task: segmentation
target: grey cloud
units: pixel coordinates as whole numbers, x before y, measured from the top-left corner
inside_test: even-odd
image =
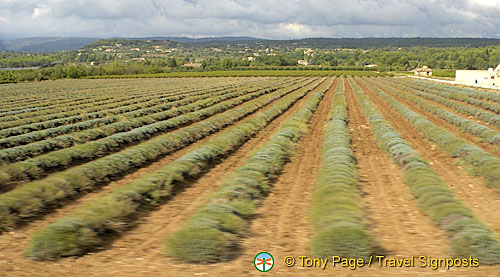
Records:
[[[353,0],[349,1],[307,0],[171,0],[167,1],[153,0],[138,1],[126,0],[117,1],[113,0],[0,0],[0,35],[12,37],[41,36],[97,36],[101,37],[122,36],[175,36],[179,35],[198,36],[241,35],[278,39],[322,36],[327,37],[404,36],[432,36],[447,37],[452,36],[499,37],[500,29],[500,1],[480,0]]]

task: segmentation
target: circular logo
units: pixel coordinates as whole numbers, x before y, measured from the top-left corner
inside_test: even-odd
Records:
[[[254,260],[254,264],[255,268],[261,272],[267,272],[271,270],[273,268],[274,264],[274,259],[272,255],[270,253],[266,252],[260,252],[255,256]]]

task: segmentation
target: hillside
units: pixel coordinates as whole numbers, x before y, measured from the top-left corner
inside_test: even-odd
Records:
[[[3,50],[21,52],[37,53],[44,52],[52,52],[74,50],[78,49],[82,47],[87,44],[91,43],[99,39],[96,38],[84,38],[66,37],[68,38],[60,37],[35,37],[31,38],[25,38],[7,41],[3,41]],[[2,46],[0,44],[0,50],[2,50]]]
[[[123,41],[144,41],[144,46],[149,43],[153,43],[157,44],[161,41],[174,41],[179,43],[201,48],[210,47],[218,47],[230,45],[230,47],[260,45],[264,44],[271,47],[301,47],[325,49],[345,48],[358,49],[394,47],[483,47],[493,45],[500,45],[500,39],[476,38],[421,38],[417,37],[413,38],[311,38],[292,40],[269,40],[250,37],[210,37],[198,38],[176,37],[163,37],[124,38],[110,38],[113,40],[120,40],[124,45]],[[101,39],[97,38],[53,37],[36,37],[32,38],[26,38],[0,41],[0,51],[10,51],[34,53],[65,51],[74,50],[82,48]],[[103,39],[107,41],[111,39]]]

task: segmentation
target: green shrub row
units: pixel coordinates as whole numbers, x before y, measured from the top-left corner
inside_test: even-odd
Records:
[[[140,209],[159,202],[166,197],[171,195],[176,187],[186,185],[184,180],[198,177],[201,172],[236,149],[265,127],[275,118],[281,114],[297,101],[308,93],[314,87],[309,85],[307,89],[301,89],[285,97],[271,107],[218,134],[208,142],[196,148],[158,170],[113,191],[109,194],[88,204],[64,218],[47,226],[32,236],[30,244],[27,250],[27,255],[35,259],[56,259],[62,256],[80,255],[99,245],[106,243],[106,234],[123,231],[132,224]]]
[[[428,87],[420,86],[411,82],[407,82],[399,81],[400,82],[395,82],[404,88],[411,88],[443,97],[449,99],[455,100],[467,103],[481,108],[487,110],[500,114],[500,105],[493,103],[485,102],[485,101],[473,98],[470,95],[458,92],[453,91],[445,88],[441,88],[441,89],[437,86],[430,86]],[[391,79],[383,79],[388,81]]]
[[[452,157],[459,158],[471,169],[473,174],[484,177],[485,185],[496,188],[500,188],[500,159],[465,140],[457,137],[440,127],[429,121],[417,113],[414,112],[404,105],[400,103],[391,96],[378,90],[375,92],[383,99],[396,111],[428,139],[434,142],[442,149]]]
[[[46,107],[35,107],[37,108],[29,107],[32,103],[26,103],[24,107],[11,111],[5,112],[0,113],[0,120],[1,122],[17,120],[22,119],[44,115],[49,115],[66,111],[73,116],[72,111],[79,109],[79,107],[75,105],[70,105],[70,103],[66,103],[62,105],[57,104],[52,106]],[[95,98],[94,99],[92,95],[88,95],[89,99],[79,106],[85,109],[91,107],[95,105],[98,106],[108,104],[113,102],[116,97],[113,92],[109,93],[114,95],[101,98]],[[126,101],[134,99],[140,97],[141,93],[136,93],[132,92],[125,97],[120,97],[120,101]],[[78,103],[78,100],[74,101]]]
[[[163,91],[158,95],[144,95],[134,94],[134,93],[123,96],[114,95],[105,101],[94,101],[86,104],[76,105],[65,105],[49,109],[44,107],[44,110],[17,114],[9,116],[0,117],[0,128],[3,129],[15,127],[20,125],[24,125],[56,119],[78,115],[80,115],[82,111],[86,113],[91,113],[127,105],[135,104],[151,100],[157,98],[168,97],[177,91]]]
[[[215,91],[222,89],[232,89],[249,85],[256,82],[253,80],[236,84],[226,84],[222,83],[215,87],[203,84],[192,84],[190,87],[186,86],[173,86],[173,84],[166,90],[161,92],[148,90],[143,90],[139,92],[135,91],[128,91],[125,95],[121,92],[109,91],[107,95],[94,98],[89,95],[81,101],[74,101],[70,103],[66,103],[43,108],[43,109],[25,113],[20,113],[16,110],[15,116],[10,116],[0,115],[0,122],[16,120],[28,118],[33,118],[39,116],[46,116],[50,115],[49,119],[53,119],[64,116],[65,117],[79,114],[83,110],[87,113],[96,112],[104,109],[108,109],[114,106],[107,106],[112,103],[116,108],[122,103],[121,105],[134,104],[131,102],[135,99],[143,99],[143,101],[147,101],[159,96],[170,94],[180,91],[186,93],[194,92],[198,90]],[[64,113],[59,115],[56,113]]]
[[[263,70],[230,70],[226,71],[212,71],[190,72],[172,72],[168,73],[146,74],[118,75],[87,76],[86,79],[110,79],[133,78],[177,78],[181,77],[183,78],[206,77],[287,77],[310,76],[318,77],[319,76],[327,76],[331,77],[336,76],[365,76],[369,77],[384,76],[393,76],[393,73],[370,71],[342,70]]]
[[[392,93],[412,103],[417,104],[421,108],[443,119],[469,133],[484,139],[491,144],[500,147],[500,132],[478,123],[473,121],[457,115],[437,105],[428,102],[419,97],[407,93],[403,93],[393,88],[388,86],[381,83],[378,84]]]
[[[374,108],[370,100],[354,82],[350,80],[355,90],[358,99],[360,103],[380,146],[390,154],[396,164],[402,168],[403,172],[404,182],[409,185],[412,194],[416,198],[421,209],[427,215],[442,229],[447,232],[451,240],[451,254],[456,257],[465,258],[469,257],[478,258],[481,264],[500,264],[500,246],[494,233],[484,224],[459,200],[454,197],[453,193],[439,177],[418,154],[384,119],[380,112]],[[402,114],[404,118],[409,119],[412,111],[403,111],[404,106],[394,103],[393,108]],[[388,102],[391,97],[379,91],[378,95]]]
[[[62,135],[84,130],[95,128],[124,120],[119,116],[108,116],[110,117],[99,118],[91,120],[87,120],[79,123],[63,125],[58,127],[37,131],[29,132],[29,133],[12,136],[5,138],[0,138],[0,147],[4,148],[8,148],[26,144],[42,140],[47,138],[56,137]]]
[[[332,117],[325,126],[325,138],[323,143],[321,161],[316,182],[316,188],[312,196],[312,208],[311,217],[314,234],[311,239],[311,253],[316,257],[329,258],[334,255],[350,258],[367,258],[375,252],[376,244],[368,229],[367,223],[364,219],[364,208],[358,181],[356,162],[351,146],[351,139],[348,124],[348,113],[345,100],[343,79],[341,79],[336,90],[333,101]]]
[[[308,98],[301,108],[282,124],[280,129],[262,146],[257,149],[245,162],[243,166],[237,169],[219,185],[218,190],[208,199],[207,203],[199,208],[186,222],[182,228],[167,238],[167,254],[182,260],[201,263],[209,263],[227,260],[234,256],[239,239],[248,229],[248,222],[255,213],[258,205],[271,189],[272,183],[279,175],[284,165],[292,155],[295,146],[304,133],[308,131],[308,124],[331,82],[329,82]]]
[[[152,107],[126,112],[124,114],[95,119],[81,122],[73,124],[69,124],[53,128],[31,132],[24,134],[1,139],[0,140],[0,147],[13,147],[30,143],[51,137],[56,137],[61,135],[79,131],[91,129],[96,127],[105,126],[110,123],[122,121],[126,121],[126,119],[131,119],[147,115],[155,117],[150,113],[157,113],[169,109],[173,107],[173,103],[167,103],[158,105]],[[188,104],[193,100],[186,99],[182,99],[176,102],[175,105]],[[201,92],[197,99],[201,99],[209,94]]]
[[[146,96],[147,102],[142,103],[140,98],[131,100],[127,103],[109,104],[115,108],[100,110],[100,111],[88,113],[84,110],[80,113],[76,111],[75,115],[66,116],[65,112],[58,113],[54,115],[46,115],[33,118],[29,118],[7,122],[0,124],[0,137],[8,138],[9,137],[47,129],[62,126],[68,124],[73,124],[93,119],[107,117],[105,116],[118,115],[127,112],[134,111],[139,109],[157,105],[166,101],[173,101],[183,99],[182,92],[178,95],[170,96],[171,95],[165,96],[168,98],[160,97]]]
[[[39,108],[49,110],[53,108],[68,107],[90,104],[95,101],[99,102],[112,100],[118,95],[147,95],[158,91],[158,87],[163,88],[165,87],[158,84],[148,84],[138,83],[133,86],[127,85],[123,85],[117,82],[111,82],[94,84],[81,80],[80,82],[74,81],[70,81],[49,83],[45,82],[35,84],[19,84],[6,89],[6,94],[12,97],[10,102],[7,98],[0,104],[2,109],[8,113],[16,112],[27,107],[32,108]],[[178,79],[168,82],[168,87],[174,87],[180,89],[192,89],[194,84],[183,82]],[[213,87],[219,87],[220,83],[210,82],[206,83]],[[235,84],[239,82],[233,81],[224,83]],[[245,83],[242,79],[240,83]]]
[[[107,137],[117,133],[129,131],[177,116],[211,106],[229,99],[249,94],[260,91],[265,92],[269,92],[283,87],[286,85],[278,84],[271,84],[265,83],[256,88],[248,88],[229,93],[227,91],[206,95],[202,95],[182,100],[161,105],[161,106],[168,105],[176,108],[149,114],[144,110],[139,113],[143,116],[128,120],[120,121],[94,129],[86,130],[79,132],[75,132],[69,135],[64,135],[49,139],[15,147],[3,150],[0,150],[0,163],[10,163],[27,159],[55,150],[71,147],[75,145],[98,139]],[[145,110],[154,110],[152,108]]]
[[[24,220],[54,208],[63,204],[64,200],[86,191],[90,191],[114,178],[121,176],[132,170],[180,149],[198,140],[234,123],[258,110],[269,103],[286,95],[293,91],[297,94],[302,94],[318,84],[317,81],[311,84],[296,90],[290,89],[282,89],[244,104],[236,108],[217,115],[198,123],[189,126],[185,128],[162,135],[148,141],[116,153],[48,176],[42,180],[26,183],[10,191],[0,195],[0,231],[14,227]]]
[[[118,104],[110,104],[110,106],[115,106],[114,108],[102,110],[97,112],[87,113],[85,110],[83,114],[79,114],[73,116],[54,119],[50,119],[51,115],[47,116],[38,117],[42,122],[28,124],[31,118],[10,122],[4,123],[2,128],[7,128],[0,131],[0,137],[5,137],[22,134],[34,131],[42,130],[68,124],[72,124],[90,119],[101,118],[112,115],[119,115],[128,112],[135,111],[150,107],[156,107],[155,111],[160,109],[159,104],[166,103],[170,101],[189,100],[194,96],[202,94],[206,94],[210,93],[203,90],[187,93],[181,90],[181,91],[170,92],[165,96],[161,93],[156,93],[159,97],[154,94],[146,96],[147,102],[142,102],[138,99],[131,100],[128,104],[124,103]],[[168,109],[172,106],[169,105],[163,109]],[[217,89],[216,92],[221,90],[225,91],[225,89]],[[10,125],[17,126],[10,128]],[[144,115],[137,112],[138,115]],[[60,114],[64,116],[64,112]]]
[[[425,92],[424,92],[409,88],[406,88],[408,92],[410,92],[414,94],[422,97],[442,104],[453,109],[459,113],[467,115],[472,116],[495,126],[500,127],[500,115],[495,114],[491,112],[472,107],[466,105],[466,104],[454,101],[441,96]]]
[[[56,169],[60,169],[84,162],[116,152],[129,146],[150,139],[163,133],[196,122],[200,121],[215,114],[217,114],[275,90],[274,88],[262,89],[250,94],[237,92],[234,94],[242,94],[241,96],[225,101],[219,101],[218,99],[226,100],[225,96],[206,99],[198,103],[194,103],[183,108],[178,109],[182,114],[166,120],[162,120],[124,132],[115,134],[101,139],[80,144],[67,148],[58,150],[32,158],[27,160],[0,166],[0,188],[6,184],[11,186],[24,181],[37,179],[45,176],[47,172]],[[297,87],[293,84],[291,87],[283,88],[289,90]],[[181,112],[186,110],[186,114]]]
[[[454,86],[443,84],[433,83],[425,81],[419,80],[415,80],[411,79],[408,83],[412,83],[421,86],[429,88],[435,88],[441,90],[446,90],[452,92],[456,94],[461,94],[469,97],[478,99],[482,100],[486,100],[500,103],[500,94],[494,92],[490,92],[473,89],[466,88]]]

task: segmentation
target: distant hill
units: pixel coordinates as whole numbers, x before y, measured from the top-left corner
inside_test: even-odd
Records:
[[[30,53],[51,52],[75,50],[82,48],[87,45],[103,39],[97,38],[88,38],[66,37],[33,37],[29,38],[25,38],[13,40],[0,40],[0,51],[5,51],[26,52]],[[209,37],[193,39],[194,38],[180,37],[153,37],[131,38],[122,38],[118,37],[113,39],[132,40],[136,41],[140,40],[142,41],[146,40],[165,41],[175,41],[181,43],[194,44],[212,42],[224,42],[245,41],[258,40],[260,39],[249,37]]]
[[[345,48],[355,49],[358,48],[366,49],[371,48],[398,47],[482,47],[492,45],[500,45],[500,39],[470,38],[422,38],[416,37],[414,38],[311,38],[292,40],[261,40],[249,41],[246,43],[263,44],[270,46],[282,46],[326,49]],[[200,41],[195,45],[202,47],[219,47],[235,42],[209,41]]]
[[[98,40],[98,38],[83,38],[61,37],[34,37],[32,38],[25,38],[7,41],[3,41],[3,48],[0,44],[0,50],[4,50],[20,52],[36,53],[45,52],[52,52],[74,50],[78,49],[88,44]]]
[[[118,45],[122,48],[129,48],[142,47],[151,48],[157,45],[169,48],[179,47],[181,44],[177,41],[161,39],[154,38],[136,39],[113,38],[111,39],[103,39],[95,41],[80,48],[83,49],[89,49],[108,46],[114,46]]]
[[[311,38],[292,40],[269,40],[250,37],[229,37],[210,37],[198,38],[176,37],[153,37],[131,38],[110,38],[118,40],[141,41],[145,41],[150,40],[157,44],[160,41],[179,42],[178,43],[190,45],[194,47],[220,47],[228,44],[233,45],[244,43],[250,45],[255,44],[273,46],[278,46],[299,47],[331,49],[338,48],[361,48],[365,49],[370,48],[399,47],[482,47],[492,45],[500,45],[500,39],[468,38],[421,38],[417,37],[413,38]],[[35,53],[44,52],[50,52],[74,50],[82,48],[94,42],[104,40],[97,38],[55,37],[35,37],[21,39],[0,41],[0,51],[11,51]]]
[[[190,44],[194,43],[211,42],[227,42],[244,41],[248,41],[263,40],[265,39],[261,39],[252,37],[236,37],[229,36],[225,37],[208,37],[198,38],[176,37],[155,37],[133,38],[123,38],[121,39],[140,40],[165,40],[176,41],[182,43],[186,43]]]

